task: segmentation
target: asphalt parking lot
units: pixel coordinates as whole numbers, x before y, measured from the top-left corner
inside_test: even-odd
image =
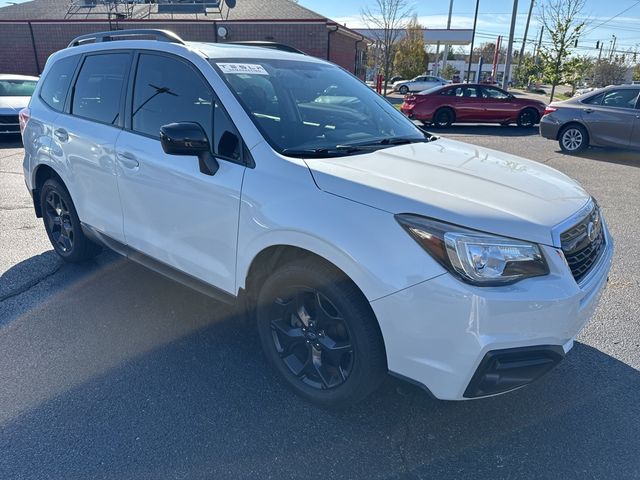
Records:
[[[119,479],[358,478],[374,479],[555,478],[640,479],[640,327],[640,153],[592,149],[575,158],[560,154],[557,143],[541,139],[535,131],[511,127],[463,126],[437,132],[448,137],[532,158],[573,176],[598,199],[617,243],[615,262],[601,304],[566,360],[546,377],[525,389],[495,398],[465,402],[437,402],[415,388],[391,379],[368,401],[346,412],[326,412],[303,402],[287,390],[263,359],[255,329],[229,308],[107,252],[94,262],[79,266],[63,265],[51,250],[40,220],[35,218],[22,176],[22,152],[18,141],[0,142],[0,467],[0,479]]]

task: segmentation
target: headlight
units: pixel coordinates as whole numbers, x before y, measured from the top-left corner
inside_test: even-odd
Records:
[[[484,233],[410,214],[402,214],[394,216],[402,227],[430,254],[449,271],[466,282],[480,286],[492,286],[510,284],[523,279],[548,274],[549,270],[538,245],[523,241]]]

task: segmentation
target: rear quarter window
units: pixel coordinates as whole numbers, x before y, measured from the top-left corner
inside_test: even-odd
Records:
[[[66,57],[56,61],[44,78],[42,86],[39,95],[42,101],[55,110],[60,112],[64,110],[65,103],[68,93],[70,84],[79,60],[79,56],[75,55],[74,56]]]

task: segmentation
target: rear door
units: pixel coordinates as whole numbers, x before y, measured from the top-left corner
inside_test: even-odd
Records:
[[[639,96],[636,106],[635,118],[634,123],[634,127],[632,133],[630,145],[633,149],[634,148],[640,149],[640,98]]]
[[[233,143],[230,139],[240,139],[238,132],[208,83],[196,67],[182,58],[157,52],[141,52],[137,61],[137,68],[130,95],[132,99],[127,105],[127,124],[115,147],[120,171],[119,188],[123,206],[125,238],[128,245],[152,258],[230,293],[234,293],[236,250],[241,188],[245,167],[243,163],[244,150],[241,142]],[[213,176],[201,173],[197,156],[168,155],[163,151],[159,138],[161,126],[175,122],[197,122],[207,134],[220,168]]]
[[[474,86],[469,86],[461,85],[451,89],[453,98],[452,99],[452,103],[455,107],[456,113],[456,118],[458,121],[471,122],[481,121],[484,113],[484,105],[483,100],[479,95],[477,88]]]
[[[636,142],[632,137],[638,113],[636,106],[640,92],[640,89],[621,89],[610,90],[587,100],[582,107],[582,117],[588,128],[592,142],[602,146],[627,147]]]
[[[65,163],[70,183],[69,187],[81,221],[117,240],[124,241],[122,213],[116,177],[115,144],[123,126],[124,97],[130,69],[132,56],[129,52],[112,51],[87,55],[81,61],[81,66],[71,89],[68,113],[61,113],[54,122],[52,155],[58,156],[57,160]]]

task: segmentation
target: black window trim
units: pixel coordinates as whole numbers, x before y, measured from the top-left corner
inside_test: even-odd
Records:
[[[606,105],[602,103],[598,105],[606,108],[613,108],[617,109],[630,110],[632,111],[638,109],[638,104],[640,100],[640,87],[636,89],[632,88],[613,88],[606,92],[602,92],[603,96],[602,100],[603,102],[607,94],[617,91],[634,90],[638,92],[638,97],[637,95],[635,106],[631,107],[618,106]]]
[[[72,90],[72,86],[75,82],[76,76],[83,56],[79,54],[64,56],[51,65],[46,76],[42,78],[42,82],[38,87],[38,98],[45,106],[48,109],[55,113],[62,114],[67,113],[67,107],[70,97],[70,93]],[[71,75],[71,79],[67,87],[66,92],[65,100],[61,110],[57,110],[50,105],[48,103],[41,95],[42,89],[53,68],[57,62],[70,58],[76,57],[76,63],[73,71]]]
[[[133,55],[131,51],[126,49],[115,49],[111,50],[104,50],[86,53],[82,55],[74,74],[65,104],[65,109],[62,113],[87,121],[119,129],[123,129],[124,121],[126,90],[131,74],[131,68]],[[100,55],[107,55],[109,54],[127,54],[129,57],[129,69],[125,72],[125,76],[121,89],[119,103],[120,109],[117,123],[108,123],[74,114],[71,107],[79,75],[87,58]]]
[[[126,90],[124,121],[123,130],[135,135],[141,136],[160,142],[159,137],[133,130],[132,123],[133,97],[139,62],[141,55],[152,55],[169,58],[180,61],[196,73],[211,92],[213,100],[217,102],[222,111],[226,114],[237,133],[240,141],[240,159],[235,159],[214,153],[213,136],[215,127],[213,119],[214,111],[213,104],[211,113],[212,117],[212,132],[205,132],[210,139],[211,154],[217,159],[244,166],[248,168],[255,168],[255,163],[250,153],[249,149],[232,117],[228,112],[220,100],[213,87],[197,66],[187,59],[178,55],[166,52],[150,49],[137,49],[133,51],[134,58],[132,62],[130,75]]]

